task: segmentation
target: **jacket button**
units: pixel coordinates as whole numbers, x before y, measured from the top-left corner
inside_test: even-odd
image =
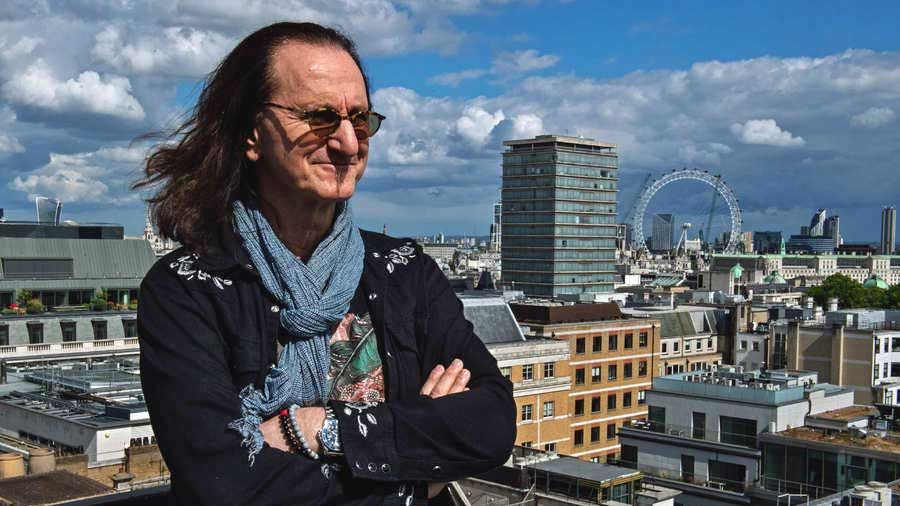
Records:
[[[245,263],[245,268],[249,270],[254,270],[254,268],[253,264],[248,264],[250,263],[246,264]]]
[[[438,465],[434,465],[431,470],[432,474],[437,474],[441,472],[441,467]]]
[[[391,469],[391,466],[388,464],[383,464],[381,467],[382,472],[385,473],[390,473]]]
[[[363,467],[357,459],[354,464],[357,469],[363,469]]]
[[[369,463],[367,467],[370,472],[374,472],[373,473],[377,471],[377,465],[374,463]]]
[[[377,293],[372,293],[368,296],[369,300],[375,300],[377,297]]]
[[[276,305],[272,305],[270,308],[270,311],[274,313],[276,313],[280,311],[280,307]]]

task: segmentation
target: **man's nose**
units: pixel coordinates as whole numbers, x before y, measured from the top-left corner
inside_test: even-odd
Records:
[[[333,134],[329,137],[328,144],[329,148],[347,156],[353,156],[357,155],[359,148],[359,141],[351,122],[347,119],[343,119]]]

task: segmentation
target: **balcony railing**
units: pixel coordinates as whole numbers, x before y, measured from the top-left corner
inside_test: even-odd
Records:
[[[571,378],[568,376],[562,376],[558,377],[544,378],[539,379],[525,380],[515,383],[514,384],[514,391],[538,388],[542,388],[567,385],[571,383]]]
[[[622,427],[624,428],[640,430],[677,437],[719,443],[730,444],[755,449],[757,448],[757,435],[710,430],[698,427],[694,427],[672,424],[664,424],[647,420],[633,420]]]
[[[90,353],[92,351],[97,351],[105,353],[121,351],[126,352],[139,351],[139,338],[130,338],[88,341],[75,341],[54,343],[30,344],[7,346],[0,346],[0,359],[25,358],[57,354],[61,355],[70,354]]]
[[[621,466],[636,469],[646,475],[668,480],[677,481],[697,486],[723,491],[742,493],[752,484],[748,481],[744,481],[732,480],[721,477],[707,476],[697,473],[682,470],[680,468],[652,465],[620,459],[609,463],[613,463]]]

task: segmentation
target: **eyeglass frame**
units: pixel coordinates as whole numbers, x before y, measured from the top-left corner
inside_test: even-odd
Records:
[[[349,120],[355,131],[360,131],[353,124],[352,118],[362,114],[374,115],[379,119],[378,126],[374,132],[368,133],[364,139],[368,139],[380,130],[381,122],[387,117],[374,111],[368,110],[359,111],[351,114],[343,114],[333,108],[326,106],[321,107],[311,110],[305,110],[295,107],[287,106],[273,102],[263,102],[263,105],[280,109],[290,112],[300,121],[309,122],[309,117],[311,113],[322,111],[329,111],[334,113],[339,117],[339,121],[335,124],[333,128],[325,137],[332,135],[340,126],[340,121]],[[332,128],[331,126],[327,126],[314,128],[310,125],[311,131],[318,133],[318,131]]]

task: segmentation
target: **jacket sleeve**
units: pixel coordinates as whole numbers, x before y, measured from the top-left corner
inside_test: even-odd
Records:
[[[340,423],[340,430],[348,465],[355,476],[379,480],[397,480],[450,481],[479,474],[501,465],[508,460],[516,436],[515,409],[510,381],[501,375],[494,358],[474,332],[472,324],[465,319],[462,305],[443,273],[432,259],[422,254],[422,279],[418,280],[426,302],[428,315],[424,343],[419,349],[425,373],[438,364],[448,365],[455,358],[460,358],[471,372],[468,391],[435,399],[425,396],[390,401],[382,404],[348,404],[332,401]]]
[[[172,476],[172,491],[178,504],[205,505],[321,504],[327,497],[338,493],[339,484],[325,477],[320,462],[265,446],[256,456],[254,466],[249,466],[247,449],[241,445],[241,435],[225,426],[240,415],[238,393],[233,384],[225,350],[225,343],[219,329],[216,312],[208,294],[191,290],[184,280],[159,262],[142,281],[138,319],[142,386],[158,445]]]

